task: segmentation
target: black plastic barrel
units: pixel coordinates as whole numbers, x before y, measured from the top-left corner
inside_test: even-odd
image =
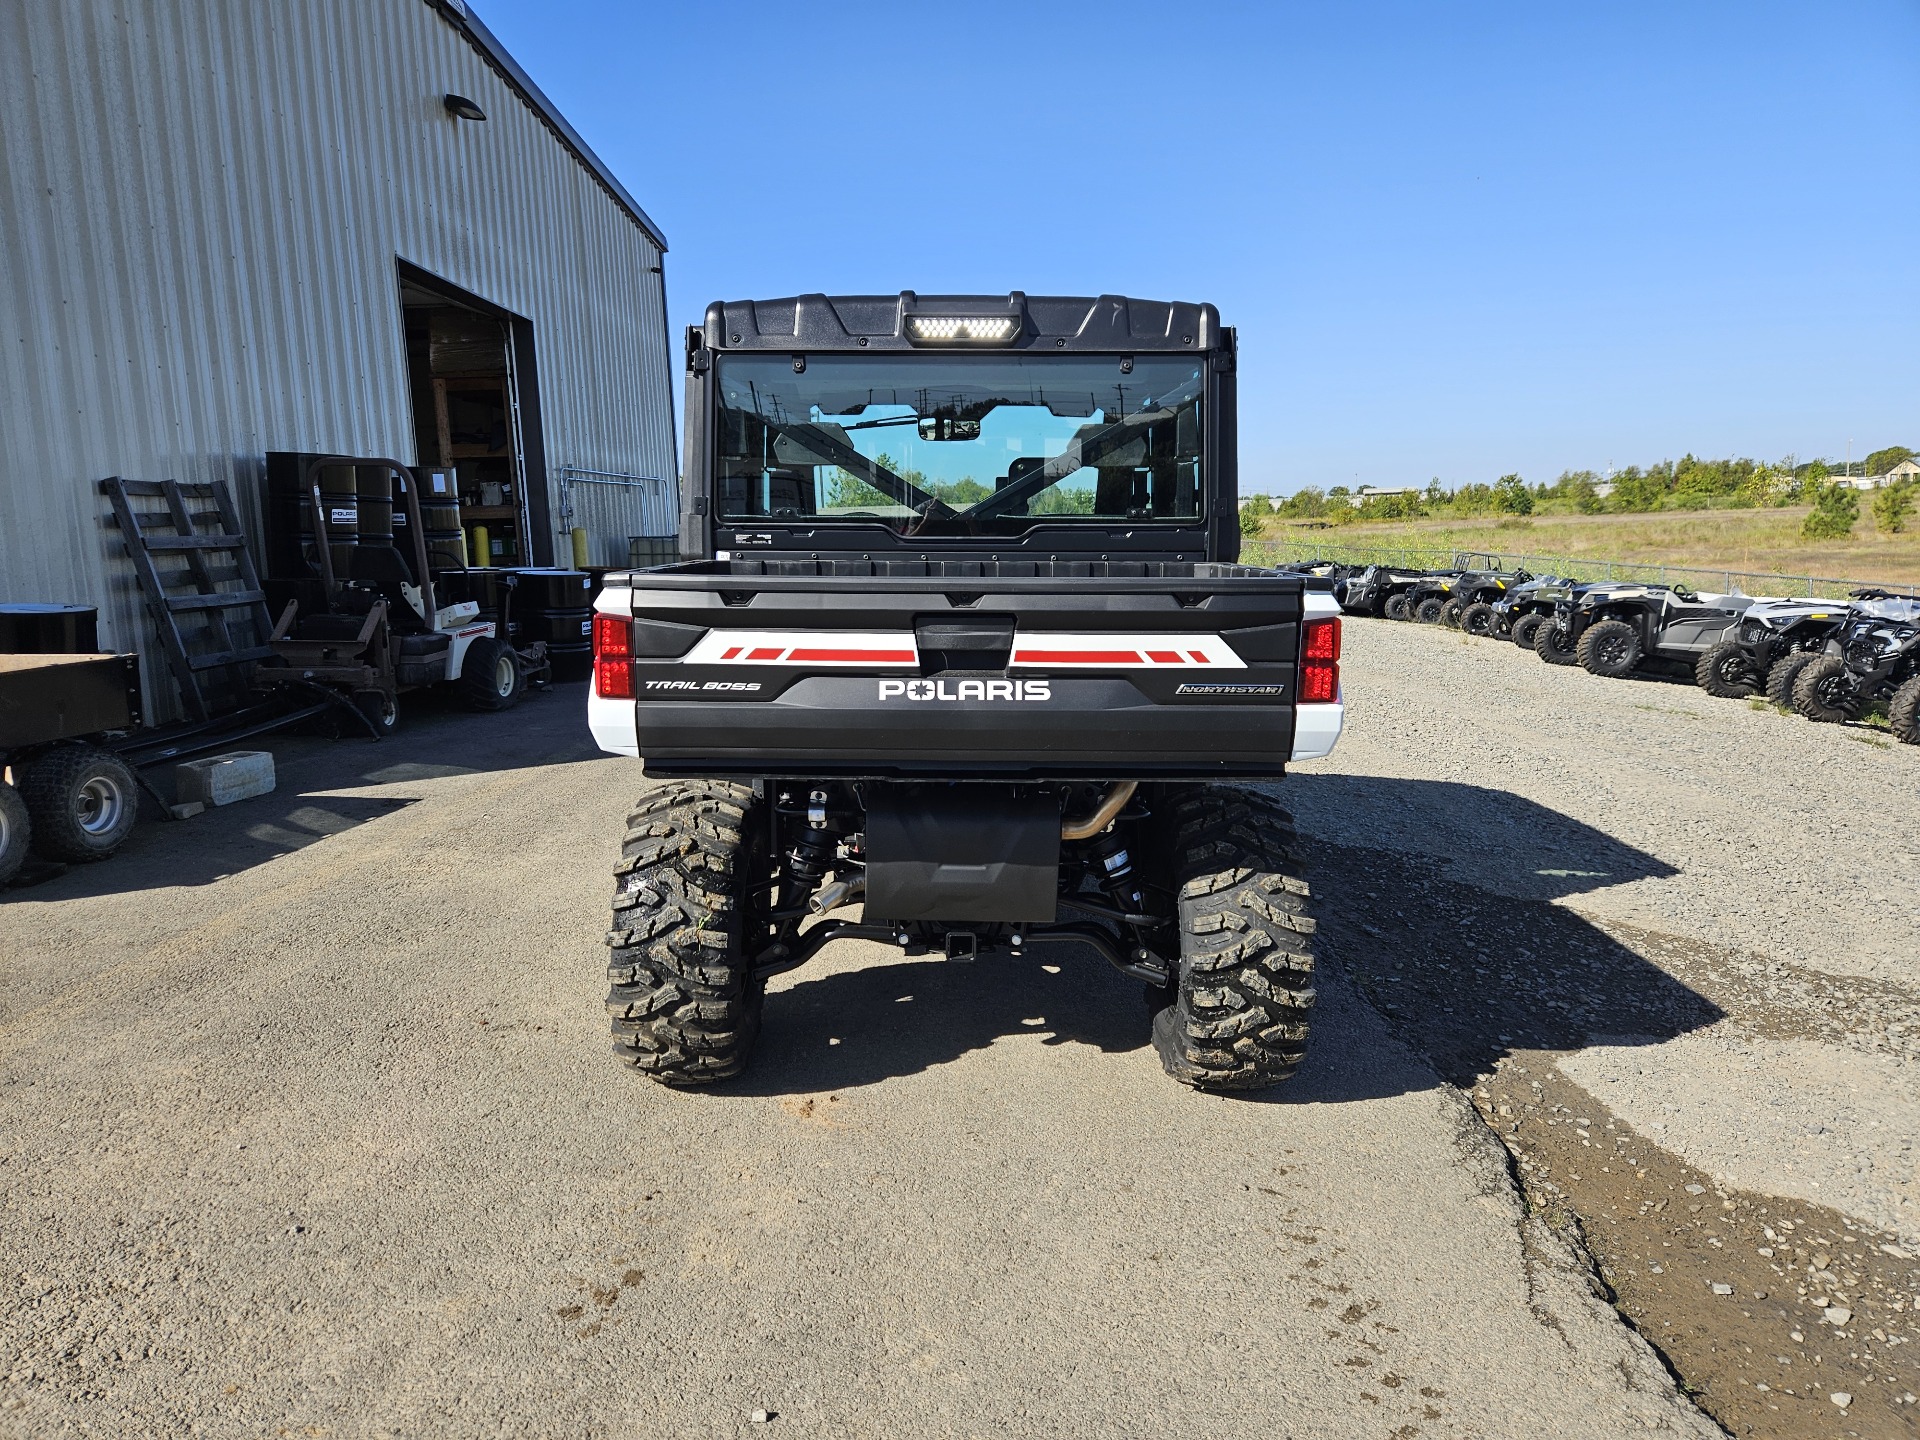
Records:
[[[357,525],[357,541],[363,545],[380,547],[392,545],[394,537],[395,503],[392,472],[384,466],[362,466],[354,467],[358,516]]]
[[[0,605],[0,654],[89,654],[98,652],[97,625],[97,607],[43,602],[13,602]]]
[[[321,466],[319,477],[324,527],[336,577],[346,577],[354,573],[354,552],[359,536],[359,506],[356,467],[349,464]]]
[[[422,506],[430,568],[434,571],[464,569],[468,566],[467,544],[461,517],[461,509],[457,500],[428,499],[423,496]]]

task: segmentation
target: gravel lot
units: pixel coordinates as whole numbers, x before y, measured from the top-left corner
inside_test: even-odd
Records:
[[[1164,1080],[1147,1045],[1138,988],[1088,955],[955,966],[852,944],[777,982],[755,1068],[718,1094],[676,1095],[614,1068],[604,1045],[604,897],[637,767],[590,750],[574,689],[502,717],[424,716],[385,746],[283,744],[279,793],[177,826],[144,825],[124,855],[0,902],[0,1434],[883,1435],[1694,1436],[1721,1432],[1677,1391],[1667,1364],[1738,1434],[1884,1436],[1914,1429],[1907,1327],[1920,1277],[1881,1249],[1913,1238],[1914,948],[1917,753],[1665,685],[1604,682],[1444,632],[1357,622],[1348,629],[1349,737],[1281,788],[1314,843],[1329,959],[1311,1060],[1293,1085],[1260,1102],[1197,1096]]]
[[[1653,1339],[1709,1412],[1739,1435],[1920,1435],[1920,1367],[1910,1345],[1920,1301],[1920,989],[1911,966],[1920,944],[1920,753],[1862,727],[1824,727],[1665,681],[1609,681],[1543,663],[1509,644],[1421,626],[1359,621],[1347,626],[1350,728],[1334,758],[1305,767],[1285,786],[1303,829],[1329,849],[1318,876],[1328,948],[1407,1042],[1471,1097],[1509,1149],[1531,1202],[1589,1247],[1625,1315]]]

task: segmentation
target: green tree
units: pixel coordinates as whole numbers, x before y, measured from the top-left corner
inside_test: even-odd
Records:
[[[1349,498],[1346,487],[1335,487],[1329,493],[1324,511],[1324,517],[1335,525],[1344,525],[1352,523],[1359,517]]]
[[[1865,473],[1870,476],[1887,474],[1894,467],[1908,460],[1916,458],[1916,452],[1909,447],[1901,446],[1892,446],[1873,452],[1867,456],[1865,463]]]
[[[930,482],[922,487],[951,507],[958,508],[975,504],[994,493],[991,488],[970,476],[949,482]]]
[[[1636,466],[1630,466],[1615,475],[1611,500],[1613,509],[1631,513],[1641,513],[1657,509],[1666,496],[1666,488],[1663,477],[1653,473],[1643,472]]]
[[[1535,503],[1533,494],[1518,474],[1510,473],[1501,477],[1493,486],[1493,505],[1500,513],[1525,516],[1532,513]]]
[[[1431,505],[1441,505],[1448,497],[1439,478],[1436,476],[1431,478],[1425,493],[1427,503]]]
[[[1876,530],[1889,535],[1902,533],[1915,507],[1915,491],[1920,488],[1911,482],[1903,481],[1880,488],[1873,493],[1871,504]]]
[[[1822,486],[1814,498],[1814,508],[1802,524],[1802,537],[1809,539],[1836,539],[1849,537],[1859,515],[1859,494],[1850,487],[1836,484]]]
[[[1563,472],[1553,488],[1558,497],[1570,503],[1574,510],[1582,514],[1594,514],[1603,509],[1603,502],[1597,491],[1598,476],[1588,469],[1574,472]]]
[[[1305,519],[1320,518],[1326,509],[1326,496],[1318,487],[1306,486],[1287,497],[1276,506],[1277,513],[1286,518]]]
[[[1238,517],[1240,533],[1245,537],[1255,537],[1260,533],[1265,518],[1272,513],[1272,508],[1266,497],[1254,495],[1240,505]]]
[[[1741,484],[1737,493],[1741,503],[1758,508],[1764,508],[1778,504],[1792,487],[1792,477],[1788,469],[1755,463]]]

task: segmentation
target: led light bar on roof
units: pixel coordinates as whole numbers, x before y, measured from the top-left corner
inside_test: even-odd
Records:
[[[908,338],[914,341],[932,343],[1006,343],[1015,337],[1017,322],[1013,316],[952,316],[912,315],[907,317]]]

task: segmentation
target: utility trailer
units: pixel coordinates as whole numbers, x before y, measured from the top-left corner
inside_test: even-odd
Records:
[[[134,770],[105,743],[141,723],[137,657],[130,654],[34,653],[0,655],[0,778],[0,812],[0,887],[12,880],[25,864],[30,849],[52,860],[103,860],[123,844],[138,817],[138,783]]]
[[[589,725],[603,750],[640,758],[657,784],[633,810],[614,886],[610,1005],[617,1056],[667,1085],[711,1084],[746,1065],[770,977],[803,964],[836,938],[863,938],[960,962],[1075,943],[1146,984],[1151,1038],[1169,1074],[1202,1089],[1252,1089],[1286,1079],[1303,1057],[1312,992],[1312,915],[1290,818],[1255,781],[1278,782],[1292,762],[1330,754],[1341,728],[1340,623],[1330,581],[1237,564],[1234,336],[1211,306],[1115,297],[923,297],[908,293],[715,304],[689,335],[681,565],[609,575],[596,603]]]

